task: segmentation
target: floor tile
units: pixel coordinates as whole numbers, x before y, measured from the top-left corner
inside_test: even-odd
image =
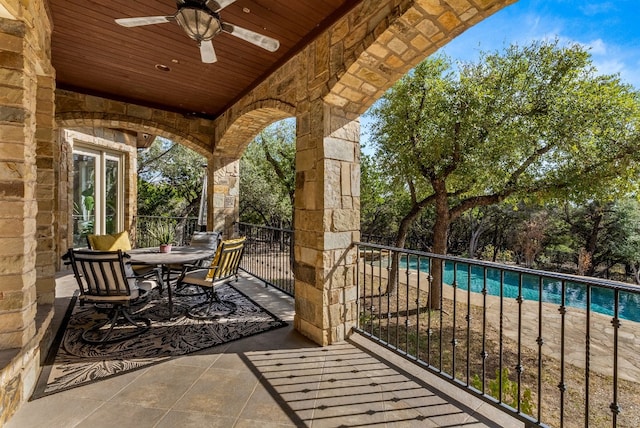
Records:
[[[438,426],[510,426],[508,417],[496,424],[475,414],[483,402],[465,406],[460,404],[460,390],[434,387],[434,379],[427,381],[427,372],[401,358],[381,351],[364,338],[324,347],[317,346],[298,333],[290,326],[253,336],[196,353],[178,357],[148,368],[28,402],[8,424],[8,428],[40,427],[146,427],[165,428],[174,427],[197,428],[203,427],[268,428],[303,427],[317,428],[346,426],[357,427],[428,428]],[[277,313],[292,315],[292,299],[263,286],[260,282],[241,279],[238,288]],[[454,399],[447,397],[443,391],[453,395]],[[492,412],[489,405],[483,411]]]

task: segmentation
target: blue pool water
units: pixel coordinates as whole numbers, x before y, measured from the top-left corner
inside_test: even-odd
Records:
[[[483,280],[484,268],[479,266],[472,266],[462,263],[456,263],[456,278],[459,289],[467,290],[469,283],[472,292],[481,292],[483,287]],[[591,310],[603,314],[613,316],[614,312],[614,291],[610,289],[591,286]],[[619,317],[623,319],[640,322],[640,294],[621,291],[619,295]],[[566,282],[565,305],[586,310],[586,286],[582,284]],[[560,305],[561,300],[562,286],[561,281],[549,278],[543,278],[542,293],[542,301]],[[540,277],[536,275],[522,274],[522,296],[524,300],[540,301]],[[519,282],[520,274],[516,272],[504,271],[504,279],[502,293],[504,297],[516,299],[519,293]],[[489,295],[500,296],[500,270],[487,268],[487,291]],[[452,284],[454,279],[454,263],[445,261],[444,283]],[[420,271],[429,272],[429,260],[420,258]],[[417,269],[417,258],[412,258],[408,266],[412,269]],[[401,268],[406,268],[406,258],[401,263]],[[469,282],[469,272],[471,277]]]

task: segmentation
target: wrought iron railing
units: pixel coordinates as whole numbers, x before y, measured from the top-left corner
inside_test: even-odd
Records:
[[[640,426],[640,351],[640,288],[617,282],[532,270],[493,263],[437,255],[357,242],[359,257],[357,281],[359,296],[359,330],[371,339],[381,343],[456,385],[474,393],[495,406],[510,413],[529,426],[614,426]]]
[[[175,239],[174,243],[178,245],[187,245],[194,231],[200,230],[197,221],[198,217],[172,217],[150,216],[138,216],[134,218],[134,238],[136,247],[150,247],[162,244],[154,236],[153,231],[160,227],[167,226],[173,229],[175,233]]]
[[[290,295],[294,296],[294,279],[292,266],[293,262],[293,231],[289,230],[245,223],[238,223],[240,235],[247,237],[245,248],[240,268],[263,281],[267,284],[275,287]]]

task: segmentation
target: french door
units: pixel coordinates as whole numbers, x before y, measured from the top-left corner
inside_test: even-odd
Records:
[[[121,231],[124,217],[123,208],[123,181],[122,155],[115,153],[83,147],[74,147],[73,155],[73,247],[86,247],[86,235],[114,233]]]

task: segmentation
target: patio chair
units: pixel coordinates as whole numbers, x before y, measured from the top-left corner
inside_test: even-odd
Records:
[[[92,234],[86,235],[88,247],[90,249],[101,251],[112,251],[121,250],[125,252],[131,250],[132,248],[131,242],[127,231],[123,231],[115,234],[96,235]],[[141,276],[149,278],[153,278],[155,275],[155,266],[134,264],[131,266],[136,276]],[[163,291],[163,284],[160,284],[160,290]]]
[[[68,259],[71,265],[80,290],[79,300],[82,306],[86,303],[94,304],[98,312],[107,312],[107,318],[95,324],[84,331],[81,336],[82,340],[91,344],[98,344],[111,343],[129,339],[147,331],[150,326],[150,319],[135,317],[129,310],[131,305],[149,293],[153,287],[162,281],[160,274],[156,269],[158,282],[136,276],[131,268],[125,261],[125,256],[121,250],[111,251],[102,251],[69,249],[64,258]],[[118,324],[127,326],[122,328],[116,328]]]
[[[189,246],[210,249],[214,255],[221,241],[222,235],[220,232],[208,231],[206,232],[194,232],[190,240]],[[177,284],[176,287],[175,295],[180,296],[193,296],[206,294],[207,292],[198,287],[190,284]],[[201,260],[196,266],[188,265],[184,265],[168,266],[173,271],[178,271],[181,275],[184,271],[191,270],[197,267],[204,268],[210,266],[213,256],[211,258]]]
[[[214,319],[234,313],[236,306],[233,302],[221,300],[216,293],[216,288],[237,278],[238,269],[243,254],[246,237],[222,241],[218,247],[209,267],[205,268],[196,268],[186,271],[179,277],[177,282],[178,286],[194,285],[201,288],[207,296],[206,300],[189,308],[187,314],[190,318],[199,319]]]

